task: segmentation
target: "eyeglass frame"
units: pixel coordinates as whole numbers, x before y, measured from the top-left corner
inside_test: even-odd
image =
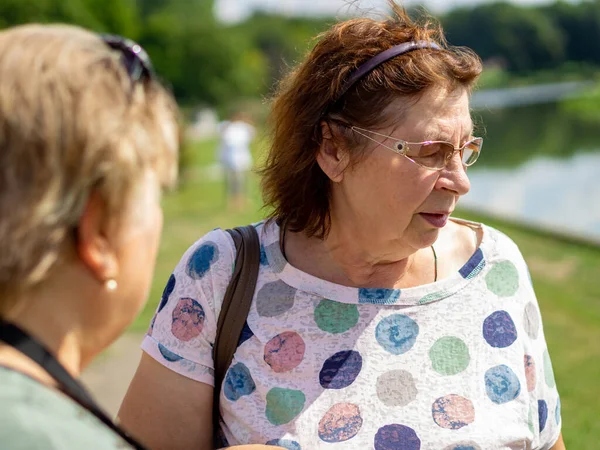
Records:
[[[461,163],[466,167],[470,167],[478,160],[483,143],[483,138],[479,137],[474,137],[466,142],[460,147],[455,147],[451,142],[439,140],[431,140],[419,142],[411,142],[391,136],[369,130],[349,124],[334,118],[328,118],[332,121],[348,128],[362,136],[392,151],[405,157],[410,161],[419,166],[432,171],[441,171],[446,167],[456,152],[461,152]],[[450,158],[447,158],[443,166],[438,168],[430,167],[421,164],[408,155],[407,153],[412,145],[417,145],[422,146],[431,144],[445,144],[454,149]],[[474,143],[479,140],[478,150],[474,153],[477,153],[477,158],[472,163],[468,164],[462,162],[462,153],[467,145]],[[370,133],[393,140],[395,142],[402,145],[402,149],[390,147],[362,132]]]

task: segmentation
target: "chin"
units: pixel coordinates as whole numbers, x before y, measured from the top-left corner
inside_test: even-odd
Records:
[[[432,246],[437,240],[439,236],[441,229],[435,228],[436,229],[431,229],[418,233],[418,237],[415,241],[415,248],[426,248]]]

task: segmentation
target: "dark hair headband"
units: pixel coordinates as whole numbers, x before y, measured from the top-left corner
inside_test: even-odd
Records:
[[[357,82],[374,69],[385,62],[395,57],[406,53],[415,50],[427,48],[438,50],[442,49],[439,45],[433,42],[425,41],[410,41],[392,47],[372,57],[360,66],[350,77],[345,83],[335,99],[332,103],[332,105],[338,102],[345,93]]]

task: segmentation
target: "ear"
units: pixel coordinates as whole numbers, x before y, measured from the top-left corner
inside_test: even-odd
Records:
[[[90,195],[82,215],[80,218],[77,230],[77,253],[80,259],[98,281],[103,282],[111,278],[115,278],[118,273],[118,260],[114,245],[115,241],[114,237],[110,239],[109,226],[110,220],[108,220],[106,206],[100,195],[94,192]]]
[[[349,163],[349,153],[337,143],[329,124],[322,120],[321,127],[322,141],[317,156],[317,162],[325,174],[334,182],[338,183],[342,181],[344,173]]]

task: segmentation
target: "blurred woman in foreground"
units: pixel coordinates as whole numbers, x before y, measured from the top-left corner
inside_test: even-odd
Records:
[[[141,448],[101,411],[77,380],[82,370],[126,328],[144,305],[150,285],[162,226],[161,190],[175,183],[178,142],[177,108],[171,97],[154,78],[148,58],[138,45],[118,37],[97,35],[77,27],[60,25],[28,25],[0,31],[0,447],[4,449],[94,449]]]

